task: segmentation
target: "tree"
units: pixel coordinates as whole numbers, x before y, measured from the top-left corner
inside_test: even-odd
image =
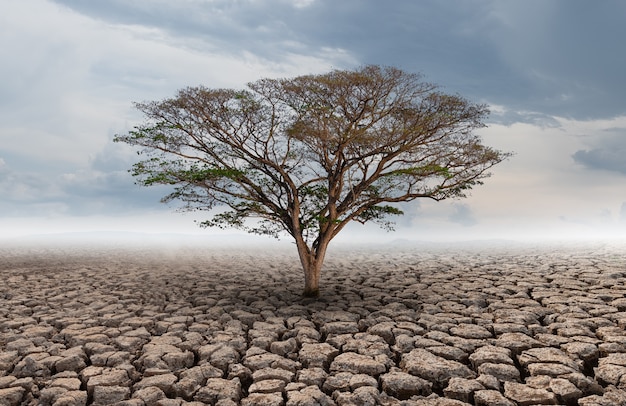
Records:
[[[148,120],[125,135],[116,136],[115,141],[141,147],[140,152],[147,158],[134,165],[131,171],[141,185],[172,185],[174,190],[163,201],[181,200],[189,211],[226,208],[200,224],[206,227],[234,227],[253,233],[276,236],[285,232],[294,238],[304,273],[304,296],[318,297],[320,272],[329,243],[350,222],[375,222],[388,229],[393,228],[389,216],[402,214],[396,203],[422,198],[439,200],[464,197],[467,191],[487,177],[489,168],[507,158],[509,154],[484,146],[473,131],[484,126],[483,121],[488,113],[486,106],[473,104],[461,97],[440,92],[436,86],[422,81],[421,76],[390,67],[366,66],[356,70],[336,70],[326,74],[301,76],[289,79],[263,79],[249,84],[246,90],[216,89],[190,87],[179,91],[176,97],[159,101],[135,104]]]

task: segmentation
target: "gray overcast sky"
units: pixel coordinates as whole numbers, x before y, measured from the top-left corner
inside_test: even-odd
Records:
[[[486,144],[517,154],[493,170],[494,176],[473,191],[468,199],[440,203],[416,202],[404,208],[407,215],[398,221],[397,233],[386,238],[450,239],[626,235],[626,55],[623,45],[626,35],[626,2],[619,0],[399,0],[389,1],[367,0],[98,0],[0,0],[0,236],[75,230],[116,230],[198,232],[189,215],[182,215],[158,203],[165,190],[138,188],[126,171],[137,157],[128,147],[110,142],[114,134],[126,132],[141,120],[131,102],[166,98],[184,86],[203,84],[209,87],[240,87],[261,77],[286,77],[371,64],[393,65],[412,72],[419,72],[445,90],[491,106],[489,127],[480,131]],[[382,236],[376,228],[351,228],[355,235]]]

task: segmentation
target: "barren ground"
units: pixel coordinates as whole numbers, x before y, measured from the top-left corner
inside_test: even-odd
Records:
[[[294,250],[256,248],[87,246],[17,246],[0,248],[0,405],[292,405],[524,405],[547,404],[580,405],[626,405],[626,246],[606,243],[544,246],[498,244],[490,246],[430,245],[339,248],[330,251],[322,278],[322,296],[319,300],[301,299],[302,277]]]

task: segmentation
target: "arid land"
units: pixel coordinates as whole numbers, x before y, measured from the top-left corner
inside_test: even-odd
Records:
[[[320,300],[302,299],[303,278],[294,248],[179,246],[7,245],[0,249],[0,405],[164,405],[439,405],[626,405],[626,246],[615,242],[540,246],[500,243],[465,245],[414,244],[332,248],[324,266]]]

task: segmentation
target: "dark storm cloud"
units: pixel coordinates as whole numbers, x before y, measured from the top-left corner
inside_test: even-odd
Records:
[[[511,110],[531,111],[582,118],[606,117],[626,113],[626,92],[616,89],[623,89],[626,54],[615,47],[615,38],[626,38],[626,26],[622,23],[626,12],[626,3],[618,1],[594,2],[576,0],[544,1],[421,1],[367,2],[365,7],[362,1],[341,1],[341,6],[327,9],[324,15],[300,22],[310,37],[322,38],[325,43],[351,50],[360,61],[396,65],[409,70],[424,72],[428,79],[474,99],[507,106]],[[315,24],[324,20],[324,27],[315,35]]]
[[[577,162],[591,169],[612,171],[626,174],[626,141],[624,144],[615,148],[608,147],[603,147],[586,150],[579,150],[573,154],[573,159]]]
[[[164,29],[175,37],[193,38],[197,42],[183,41],[197,46],[216,47],[235,53],[245,51],[270,59],[286,52],[317,54],[324,48],[346,49],[361,63],[394,65],[410,71],[423,72],[428,80],[445,86],[446,90],[463,94],[472,99],[507,106],[510,110],[532,111],[584,119],[618,115],[626,112],[626,96],[623,73],[626,66],[626,54],[619,49],[616,38],[626,38],[626,25],[622,23],[626,12],[626,3],[618,0],[591,2],[582,0],[474,1],[397,0],[390,2],[370,0],[314,1],[305,7],[296,7],[289,1],[229,1],[155,3],[146,1],[128,2],[117,0],[90,2],[75,0],[55,0],[59,3],[91,16],[117,23],[136,24]]]
[[[603,170],[626,174],[626,128],[622,127],[620,122],[617,126],[604,128],[602,132],[602,136],[593,138],[590,140],[588,148],[578,150],[572,156],[574,161],[588,168],[596,170]]]
[[[626,36],[626,26],[622,23],[626,12],[626,3],[618,1],[590,2],[582,0],[536,1],[504,2],[502,24],[494,31],[494,43],[517,76],[528,78],[529,97],[519,99],[526,109],[585,119],[597,117],[608,117],[625,113],[626,94],[615,87],[624,84],[623,70],[626,65],[626,54],[617,50],[615,39]],[[516,105],[505,97],[503,104]],[[518,97],[514,90],[510,95],[511,99]]]
[[[157,4],[152,1],[137,1],[131,2],[116,0],[89,2],[78,0],[52,0],[57,3],[94,18],[118,24],[135,25],[163,30],[172,37],[168,39],[181,47],[196,48],[207,51],[218,49],[222,52],[239,55],[246,51],[265,58],[277,58],[291,51],[301,50],[296,42],[301,37],[297,31],[298,24],[292,24],[302,17],[301,9],[293,5],[291,1],[271,1],[263,2],[223,0],[203,2],[180,1]],[[307,53],[315,53],[314,49],[309,49]]]

